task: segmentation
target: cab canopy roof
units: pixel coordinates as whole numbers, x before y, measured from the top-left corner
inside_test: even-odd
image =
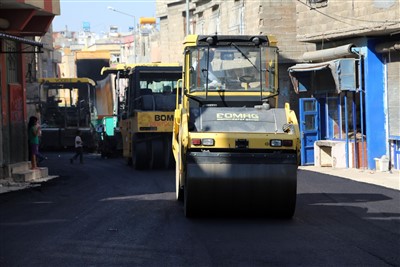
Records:
[[[143,63],[123,64],[119,64],[109,67],[103,67],[101,71],[101,75],[114,74],[118,73],[119,71],[123,78],[124,77],[129,74],[129,71],[137,67],[178,67],[181,65],[178,63],[168,63],[155,62],[151,63]]]
[[[201,45],[208,46],[206,45],[213,46],[220,46],[218,45],[225,46],[234,43],[238,45],[247,45],[252,46],[256,45],[271,46],[277,46],[277,40],[275,36],[269,35],[188,35],[185,37],[184,44],[187,46],[194,46]]]
[[[83,83],[89,84],[93,86],[97,85],[96,84],[92,79],[88,78],[39,78],[38,81],[39,83],[43,84],[45,83],[50,84],[85,84]]]

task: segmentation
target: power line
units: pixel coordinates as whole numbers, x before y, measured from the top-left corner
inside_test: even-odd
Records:
[[[398,21],[394,20],[395,21],[390,20],[380,21],[366,20],[362,19],[354,18],[338,15],[332,16],[325,13],[308,4],[307,3],[300,0],[297,0],[297,1],[315,11],[320,14],[330,18],[337,21],[344,23],[351,26],[356,26],[358,25],[353,25],[351,24],[336,18],[337,17],[344,18],[342,19],[357,21],[373,23],[400,23],[399,19]],[[363,27],[366,28],[368,27]]]

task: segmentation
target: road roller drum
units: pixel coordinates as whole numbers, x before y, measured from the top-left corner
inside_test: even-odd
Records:
[[[273,215],[288,217],[292,216],[295,208],[296,198],[297,154],[239,153],[224,153],[194,152],[188,154],[185,187],[185,212],[187,216],[203,214],[249,214],[267,216]]]

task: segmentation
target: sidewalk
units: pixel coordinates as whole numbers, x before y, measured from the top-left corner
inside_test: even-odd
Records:
[[[33,180],[34,181],[26,182],[16,182],[14,181],[10,178],[4,179],[0,179],[0,194],[8,192],[20,190],[33,187],[37,187],[41,185],[41,183],[46,182],[52,179],[59,177],[58,175],[52,175],[47,177]]]
[[[400,190],[400,170],[393,170],[386,172],[381,172],[373,170],[351,169],[341,169],[329,167],[303,166],[299,166],[299,170],[304,170],[322,173],[325,174],[353,180],[356,181],[380,186],[393,189]]]

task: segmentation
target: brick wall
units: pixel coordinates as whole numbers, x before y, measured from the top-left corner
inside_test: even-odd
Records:
[[[242,0],[236,1],[232,0],[226,1],[191,1],[190,9],[193,14],[191,18],[193,21],[192,27],[195,34],[214,34],[217,29],[219,34],[271,34],[276,36],[281,53],[281,62],[284,63],[300,62],[303,53],[307,51],[311,51],[315,50],[315,45],[296,41],[296,0]],[[168,48],[168,53],[164,53],[161,57],[162,61],[181,61],[182,55],[182,44],[186,27],[184,14],[186,10],[186,4],[182,1],[163,1],[157,0],[156,13],[160,20],[160,46]]]

